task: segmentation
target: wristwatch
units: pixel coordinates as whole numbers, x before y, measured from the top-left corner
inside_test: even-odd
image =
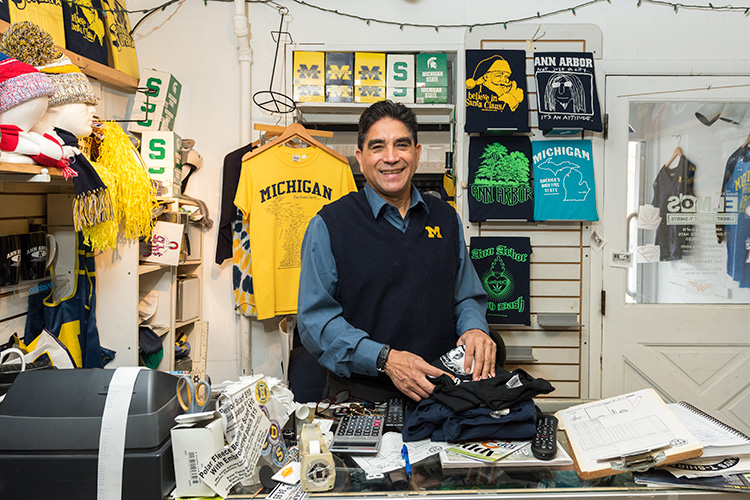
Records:
[[[386,364],[391,348],[387,343],[381,350],[377,358],[376,365],[377,372],[384,373],[385,371]]]

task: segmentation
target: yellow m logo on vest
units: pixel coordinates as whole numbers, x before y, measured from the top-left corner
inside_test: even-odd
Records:
[[[442,235],[441,235],[439,226],[435,226],[434,228],[429,226],[425,226],[425,228],[428,232],[428,237],[431,238],[442,238]]]

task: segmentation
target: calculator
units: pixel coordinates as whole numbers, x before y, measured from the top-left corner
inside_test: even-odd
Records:
[[[382,437],[384,422],[384,416],[379,416],[353,415],[349,414],[342,417],[339,422],[335,432],[333,440],[329,450],[333,452],[353,454],[376,454],[379,448]]]

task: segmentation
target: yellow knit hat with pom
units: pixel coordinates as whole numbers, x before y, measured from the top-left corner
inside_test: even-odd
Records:
[[[56,89],[55,94],[50,97],[49,107],[72,103],[82,103],[96,105],[99,101],[88,79],[70,59],[59,51],[51,35],[37,25],[28,21],[22,21],[11,25],[4,34],[0,43],[1,51],[21,61],[34,66],[41,72],[48,75]]]

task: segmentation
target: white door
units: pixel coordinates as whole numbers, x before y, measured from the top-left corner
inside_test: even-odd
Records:
[[[750,133],[750,80],[736,77],[639,77],[611,76],[606,79],[606,107],[609,118],[608,138],[605,142],[603,284],[606,296],[602,328],[602,397],[607,397],[651,386],[668,401],[685,400],[746,433],[750,430],[750,263],[750,172],[743,176],[750,166],[750,148],[740,149]],[[717,224],[727,230],[719,244]],[[675,152],[678,156],[665,167]],[[724,175],[734,175],[726,183]]]

